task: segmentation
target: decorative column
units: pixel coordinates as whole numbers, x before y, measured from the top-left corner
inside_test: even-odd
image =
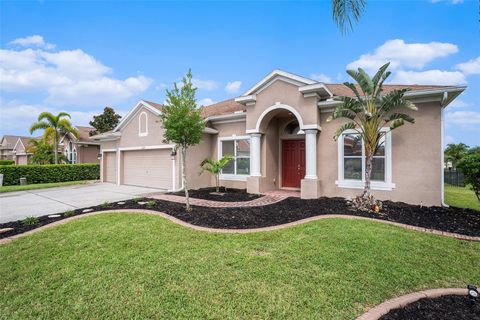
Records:
[[[305,132],[306,164],[306,172],[305,179],[318,179],[317,174],[317,138],[316,140],[317,133],[317,129],[305,129],[304,132]]]
[[[255,176],[260,177],[261,175],[261,133],[251,133],[250,136],[250,176]]]

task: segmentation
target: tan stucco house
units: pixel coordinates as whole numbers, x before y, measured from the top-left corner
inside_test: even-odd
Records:
[[[221,184],[228,187],[246,188],[249,192],[257,193],[278,189],[298,190],[302,198],[333,197],[352,197],[360,193],[363,187],[364,165],[362,158],[363,149],[353,133],[347,132],[337,141],[333,140],[334,131],[342,124],[337,121],[325,123],[337,102],[333,99],[337,96],[352,96],[350,90],[341,84],[326,84],[276,69],[237,98],[202,107],[201,111],[207,123],[202,142],[189,150],[187,161],[190,187],[197,188],[214,185],[213,176],[206,174],[199,175],[199,164],[206,157],[218,158],[225,154],[233,155],[234,159],[223,171],[220,177]],[[464,91],[465,87],[417,85],[384,85],[384,92],[407,87],[413,89],[405,95],[418,106],[418,111],[410,112],[417,122],[412,125],[408,124],[386,134],[383,145],[375,156],[372,188],[378,198],[424,205],[441,205],[443,201],[443,113],[446,106]],[[103,181],[121,184],[145,186],[169,190],[181,189],[180,156],[173,153],[174,146],[163,142],[163,130],[159,117],[162,105],[142,100],[127,114],[113,131],[93,137],[101,143],[101,177]]]
[[[68,163],[76,164],[77,163],[99,163],[100,145],[99,141],[95,141],[90,137],[89,133],[95,129],[90,127],[76,126],[75,127],[79,133],[78,138],[70,134],[63,135],[59,141],[59,145],[58,152],[64,154],[68,161]],[[12,151],[16,165],[25,165],[29,163],[29,159],[32,155],[29,151],[30,144],[32,139],[40,139],[40,137],[18,137]]]
[[[0,140],[0,159],[3,160],[15,160],[15,157],[14,148],[19,138],[24,138],[28,139],[28,137],[24,137],[15,135],[4,135]]]

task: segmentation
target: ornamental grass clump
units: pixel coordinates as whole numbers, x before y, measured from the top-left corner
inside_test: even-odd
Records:
[[[38,223],[38,218],[33,216],[28,216],[30,217],[27,217],[22,221],[24,225],[34,225]]]

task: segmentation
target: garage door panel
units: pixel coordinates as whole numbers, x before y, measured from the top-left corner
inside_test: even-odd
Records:
[[[150,187],[155,188],[168,189],[172,189],[172,162],[170,156],[171,150],[167,149],[163,149],[159,150],[123,151],[123,184],[130,185]]]
[[[104,178],[106,182],[116,183],[117,177],[117,167],[116,169],[117,164],[116,157],[116,153],[114,152],[108,152],[104,153],[105,160],[104,161]]]

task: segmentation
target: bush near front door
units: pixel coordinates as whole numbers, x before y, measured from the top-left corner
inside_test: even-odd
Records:
[[[3,186],[18,185],[21,177],[27,178],[27,184],[47,183],[72,181],[89,180],[98,180],[100,176],[100,164],[60,164],[58,165],[14,165],[0,166],[0,174],[3,174]]]

